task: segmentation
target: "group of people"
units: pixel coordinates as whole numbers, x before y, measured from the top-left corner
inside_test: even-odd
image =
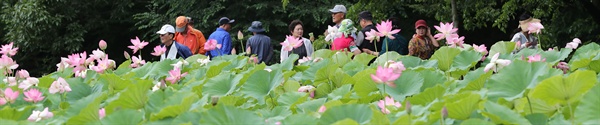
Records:
[[[374,23],[372,14],[368,11],[363,11],[358,14],[358,23],[362,29],[359,32],[354,26],[354,22],[346,18],[347,12],[345,5],[336,5],[328,11],[331,13],[332,20],[335,24],[336,31],[342,35],[332,39],[330,49],[351,52],[355,54],[365,53],[377,56],[392,50],[402,55],[409,55],[418,57],[422,59],[429,59],[435,50],[440,46],[437,40],[432,36],[430,28],[424,20],[419,20],[415,22],[415,33],[409,41],[398,33],[394,34],[392,39],[386,37],[379,43],[364,39],[369,31],[377,29]],[[208,51],[204,50],[204,45],[207,40],[202,33],[202,32],[192,27],[193,21],[188,17],[180,16],[176,18],[176,27],[166,24],[156,33],[160,35],[161,42],[161,46],[168,50],[161,56],[161,60],[166,59],[186,58],[194,54],[201,54],[213,57],[224,55],[228,55],[232,53],[232,42],[229,32],[235,20],[223,17],[218,21],[219,27],[207,38],[216,40],[222,47]],[[265,35],[265,30],[260,21],[254,21],[248,29],[254,35],[247,40],[245,48],[247,54],[256,55],[258,59],[258,63],[269,62],[273,57],[273,50],[270,37]],[[284,50],[282,46],[279,62],[287,59],[290,54],[297,54],[301,57],[310,57],[315,50],[312,45],[312,41],[303,37],[303,23],[299,20],[294,20],[288,25],[288,30],[293,37],[302,41],[302,45],[289,51]],[[530,41],[536,41],[525,32],[518,32],[512,40],[524,41],[523,48],[534,46],[535,43]],[[398,29],[399,19],[394,17],[388,19],[393,25],[392,29]],[[529,17],[521,16],[522,23],[526,21],[540,21]],[[323,34],[326,36],[331,32],[327,31]],[[522,29],[527,27],[525,26],[519,28]]]

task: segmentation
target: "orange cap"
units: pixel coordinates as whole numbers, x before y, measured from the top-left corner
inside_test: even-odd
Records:
[[[180,16],[176,18],[176,28],[177,32],[182,32],[185,28],[188,23],[188,21],[186,17],[184,16]]]

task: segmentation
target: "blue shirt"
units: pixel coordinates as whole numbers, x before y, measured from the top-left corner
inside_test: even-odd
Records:
[[[211,34],[208,39],[215,39],[217,42],[217,44],[221,44],[223,46],[219,49],[217,48],[206,53],[206,55],[213,57],[224,55],[229,55],[231,54],[232,46],[232,41],[230,37],[230,35],[225,29],[221,28],[217,28],[216,31]]]

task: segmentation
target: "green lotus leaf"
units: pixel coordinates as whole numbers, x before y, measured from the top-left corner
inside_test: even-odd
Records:
[[[321,124],[332,124],[337,122],[348,118],[353,120],[360,124],[365,124],[369,122],[372,116],[372,111],[369,107],[368,105],[362,104],[345,104],[347,105],[343,105],[331,107],[327,108],[327,109],[322,115],[319,122]]]
[[[307,114],[293,114],[293,115],[286,117],[282,122],[283,125],[290,125],[307,124],[317,124],[318,120],[318,119],[314,117]]]
[[[581,101],[575,110],[575,119],[578,123],[587,124],[595,124],[600,123],[600,107],[597,105],[600,104],[600,85],[596,85],[592,88],[586,93],[585,94],[581,100]]]
[[[445,88],[438,84],[438,85],[435,86],[430,88],[425,89],[424,91],[413,96],[408,98],[408,99],[412,105],[426,105],[433,102],[434,100],[439,99],[444,95],[446,91]]]
[[[495,125],[495,124],[488,121],[476,118],[470,118],[472,119],[468,119],[460,123],[462,124],[459,125]]]
[[[483,115],[491,119],[494,123],[499,124],[514,124],[527,125],[531,125],[531,123],[526,119],[517,113],[506,107],[496,103],[494,102],[488,101],[486,102],[485,103],[485,111],[481,113],[483,113]]]
[[[532,88],[538,84],[541,81],[549,77],[562,74],[562,72],[557,69],[552,69],[542,62],[538,62],[530,63],[523,61],[519,60],[515,60],[509,65],[498,71],[499,73],[492,75],[490,79],[485,83],[488,90],[488,98],[494,101],[500,98],[504,98],[510,101],[522,96],[523,92],[528,88]],[[492,72],[491,70],[488,72]]]
[[[359,63],[360,64],[364,65],[368,65],[370,61],[374,59],[376,57],[374,56],[369,54],[363,53],[360,54],[355,56],[354,56],[353,60]]]
[[[579,100],[583,95],[585,93],[593,87],[597,81],[594,77],[595,73],[592,71],[579,70],[564,78],[561,76],[556,76],[546,79],[536,86],[530,94],[531,97],[537,98],[541,99],[545,101],[550,105],[559,104],[573,103]]]
[[[379,91],[384,90],[384,86],[385,86],[385,90],[387,94],[388,94],[392,97],[397,100],[403,100],[408,96],[419,93],[424,81],[423,77],[419,74],[419,72],[412,70],[406,70],[404,71],[403,71],[400,77],[393,82],[396,84],[396,87],[392,87],[384,84],[377,84],[377,87],[381,90]]]
[[[280,70],[276,70],[269,72],[264,70],[260,70],[255,72],[255,73],[251,75],[251,79],[248,79],[241,89],[241,93],[246,94],[246,96],[252,97],[256,99],[258,99],[261,104],[264,103],[264,98],[265,96],[270,94],[272,90],[273,90],[283,82],[283,75],[281,71]]]
[[[257,123],[264,123],[264,122],[259,116],[254,113],[250,111],[245,110],[230,106],[222,105],[218,105],[217,107],[210,109],[202,114],[202,118],[200,120],[200,124],[222,125],[240,124]]]
[[[104,124],[138,124],[142,121],[144,116],[142,112],[131,109],[120,109],[122,110],[118,110],[110,114],[106,114],[106,117],[101,120],[101,123]]]
[[[515,48],[515,42],[505,41],[500,41],[496,43],[490,48],[489,55],[495,55],[496,53],[507,54],[512,52]]]
[[[233,77],[231,74],[227,73],[223,73],[221,74],[209,79],[208,80],[204,85],[202,93],[206,95],[219,96],[223,96],[231,94],[236,88],[236,82],[231,79]]]
[[[76,115],[70,118],[66,123],[67,124],[86,124],[94,122],[98,120],[99,120],[99,113],[100,105],[101,101],[105,99],[107,95],[103,94],[101,95],[97,94],[95,95],[90,96],[90,98],[92,101]]]
[[[432,55],[430,60],[438,60],[438,68],[443,71],[447,71],[450,70],[450,67],[453,63],[455,57],[461,53],[461,52],[459,49],[445,46],[439,49]]]

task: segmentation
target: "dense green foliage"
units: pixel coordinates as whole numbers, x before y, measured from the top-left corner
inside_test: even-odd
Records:
[[[223,16],[229,17],[237,21],[231,32],[243,31],[246,36],[252,34],[246,31],[251,21],[258,20],[262,21],[272,39],[275,50],[279,50],[279,42],[288,34],[287,27],[288,23],[295,19],[301,19],[305,24],[305,38],[311,32],[318,36],[322,34],[328,24],[331,24],[331,17],[327,10],[338,4],[344,4],[348,9],[348,17],[355,20],[358,12],[368,9],[374,13],[376,23],[391,16],[400,17],[402,23],[398,24],[402,30],[401,34],[409,40],[414,31],[414,22],[418,19],[426,19],[431,27],[439,22],[452,22],[451,0],[322,0],[318,1],[296,0],[253,1],[249,0],[236,1],[226,0],[209,1],[125,0],[110,1],[102,0],[80,1],[54,0],[4,0],[0,2],[2,9],[0,15],[0,36],[3,43],[13,42],[20,47],[21,54],[14,58],[22,63],[21,68],[30,70],[34,76],[38,76],[51,72],[59,61],[58,56],[65,56],[73,52],[90,51],[96,48],[97,41],[104,39],[111,45],[117,45],[107,49],[109,55],[122,55],[122,51],[127,51],[123,39],[130,39],[138,36],[145,41],[155,41],[150,44],[156,46],[158,39],[154,33],[162,25],[167,23],[174,24],[175,17],[182,15],[192,17],[195,21],[194,26],[203,32],[206,37],[215,30],[219,18]],[[544,48],[556,46],[563,46],[573,38],[577,37],[585,41],[599,41],[600,17],[597,13],[600,7],[598,1],[574,0],[563,1],[557,0],[509,0],[477,1],[455,0],[460,34],[466,36],[466,43],[473,43],[491,45],[497,41],[510,39],[513,30],[517,24],[516,19],[523,12],[532,12],[534,17],[540,18],[546,28],[541,35]],[[122,56],[113,56],[118,63],[125,60]],[[151,49],[145,49],[143,54],[150,53]],[[239,48],[239,41],[235,40],[234,45]]]
[[[47,107],[54,115],[36,122],[40,124],[275,124],[381,124],[523,124],[594,124],[600,121],[599,112],[600,74],[600,45],[593,43],[585,45],[575,50],[566,48],[558,50],[546,51],[535,49],[526,49],[516,53],[506,52],[502,50],[514,49],[514,42],[499,42],[491,51],[501,54],[500,58],[513,61],[509,65],[496,71],[483,71],[493,56],[481,61],[482,55],[466,44],[464,48],[441,47],[430,60],[422,60],[416,57],[399,55],[394,52],[389,52],[376,59],[375,63],[368,65],[374,56],[363,54],[352,57],[349,53],[320,50],[311,55],[316,59],[296,65],[292,63],[299,57],[294,55],[284,62],[270,66],[250,63],[247,56],[231,55],[218,57],[207,63],[196,61],[208,58],[199,54],[186,59],[151,62],[137,68],[130,68],[131,61],[126,61],[114,70],[110,69],[102,73],[88,71],[85,78],[73,77],[72,67],[39,78],[39,85],[34,87],[40,90],[46,98],[37,103],[27,102],[22,95],[14,101],[0,107],[0,122],[11,124],[28,124],[34,121],[26,121],[33,111],[39,111]],[[402,62],[406,68],[400,77],[392,82],[396,87],[374,82],[371,78],[376,68],[389,61]],[[173,76],[168,72],[175,68],[171,65],[185,60],[190,63],[181,65],[182,72],[188,74],[175,84],[167,83],[165,87],[158,87],[165,78]],[[63,94],[58,93],[54,94],[49,93],[54,80],[64,77],[72,90]],[[569,56],[573,57],[568,65],[572,68],[565,73],[552,67]],[[378,107],[384,96],[390,96],[399,106]],[[528,62],[520,57],[541,54],[545,61]],[[300,86],[314,85],[314,98],[307,92],[298,92]],[[0,89],[10,88],[22,92],[20,88],[2,83]],[[106,116],[100,114],[98,109],[104,109]],[[389,113],[381,112],[389,109]]]

